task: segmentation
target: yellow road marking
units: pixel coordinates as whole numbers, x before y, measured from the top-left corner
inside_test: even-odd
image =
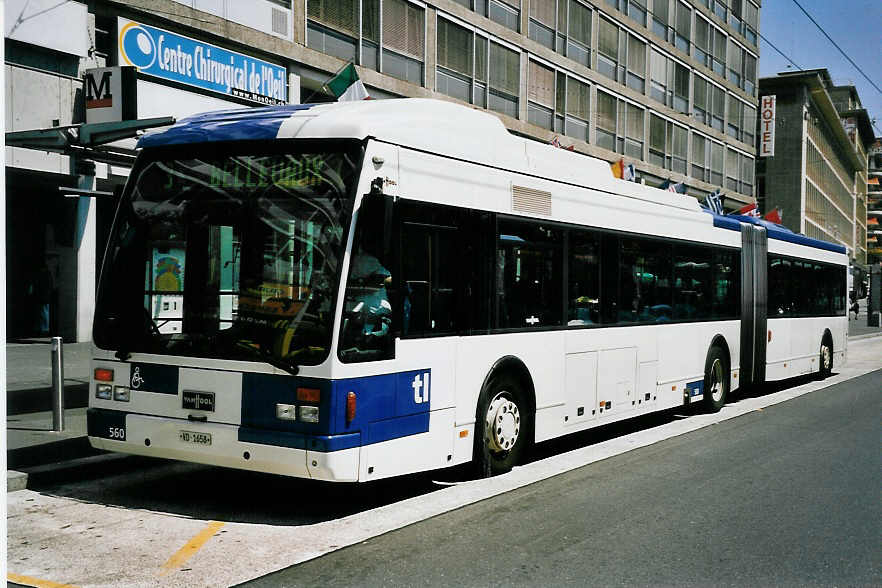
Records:
[[[38,588],[77,588],[76,586],[25,576],[7,572],[7,578],[9,581]]]
[[[220,528],[224,526],[224,522],[211,521],[202,531],[195,536],[184,546],[162,565],[160,575],[164,575],[180,567],[200,549]]]

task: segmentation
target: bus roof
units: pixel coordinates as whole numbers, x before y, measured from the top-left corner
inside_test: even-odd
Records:
[[[606,161],[512,135],[494,114],[459,104],[435,99],[407,98],[403,99],[296,105],[215,111],[184,118],[165,130],[145,134],[138,142],[139,148],[225,141],[248,140],[344,138],[364,139],[369,137],[417,150],[599,190],[618,195],[694,211],[700,210],[696,198],[614,178]]]
[[[405,147],[593,189],[617,195],[693,211],[702,210],[697,200],[693,197],[614,178],[606,161],[512,135],[495,115],[475,108],[435,99],[407,98],[403,99],[275,106],[214,111],[183,118],[169,128],[143,135],[138,142],[138,148],[146,148],[225,141],[348,138],[361,140],[370,137]],[[740,231],[740,225],[745,222],[766,226],[768,237],[845,254],[845,247],[793,233],[781,226],[748,217],[714,215],[713,226]]]
[[[768,221],[753,217],[737,215],[720,215],[712,213],[714,226],[726,229],[741,231],[741,225],[747,223],[765,227],[769,239],[775,239],[844,254],[848,252],[846,246],[812,238],[793,232],[785,227]]]

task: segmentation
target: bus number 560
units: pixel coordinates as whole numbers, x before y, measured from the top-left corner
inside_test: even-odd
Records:
[[[119,427],[108,427],[109,438],[112,439],[125,440],[125,428]]]

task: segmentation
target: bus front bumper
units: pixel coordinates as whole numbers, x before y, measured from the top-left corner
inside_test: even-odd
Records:
[[[88,413],[88,437],[92,446],[98,449],[145,456],[179,460],[211,465],[321,480],[347,482],[358,481],[360,447],[324,452],[243,441],[239,440],[239,425],[197,422],[171,418],[141,415],[103,409],[89,408]]]

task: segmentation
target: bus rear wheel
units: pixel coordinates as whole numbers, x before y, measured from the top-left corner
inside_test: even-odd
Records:
[[[703,400],[704,407],[707,412],[717,412],[724,406],[729,388],[729,370],[728,361],[725,352],[718,346],[714,345],[709,351],[706,361]]]
[[[506,373],[492,377],[480,394],[476,418],[475,451],[475,461],[479,475],[484,478],[510,471],[512,467],[522,462],[526,455],[532,439],[532,414],[526,395],[518,381]]]

